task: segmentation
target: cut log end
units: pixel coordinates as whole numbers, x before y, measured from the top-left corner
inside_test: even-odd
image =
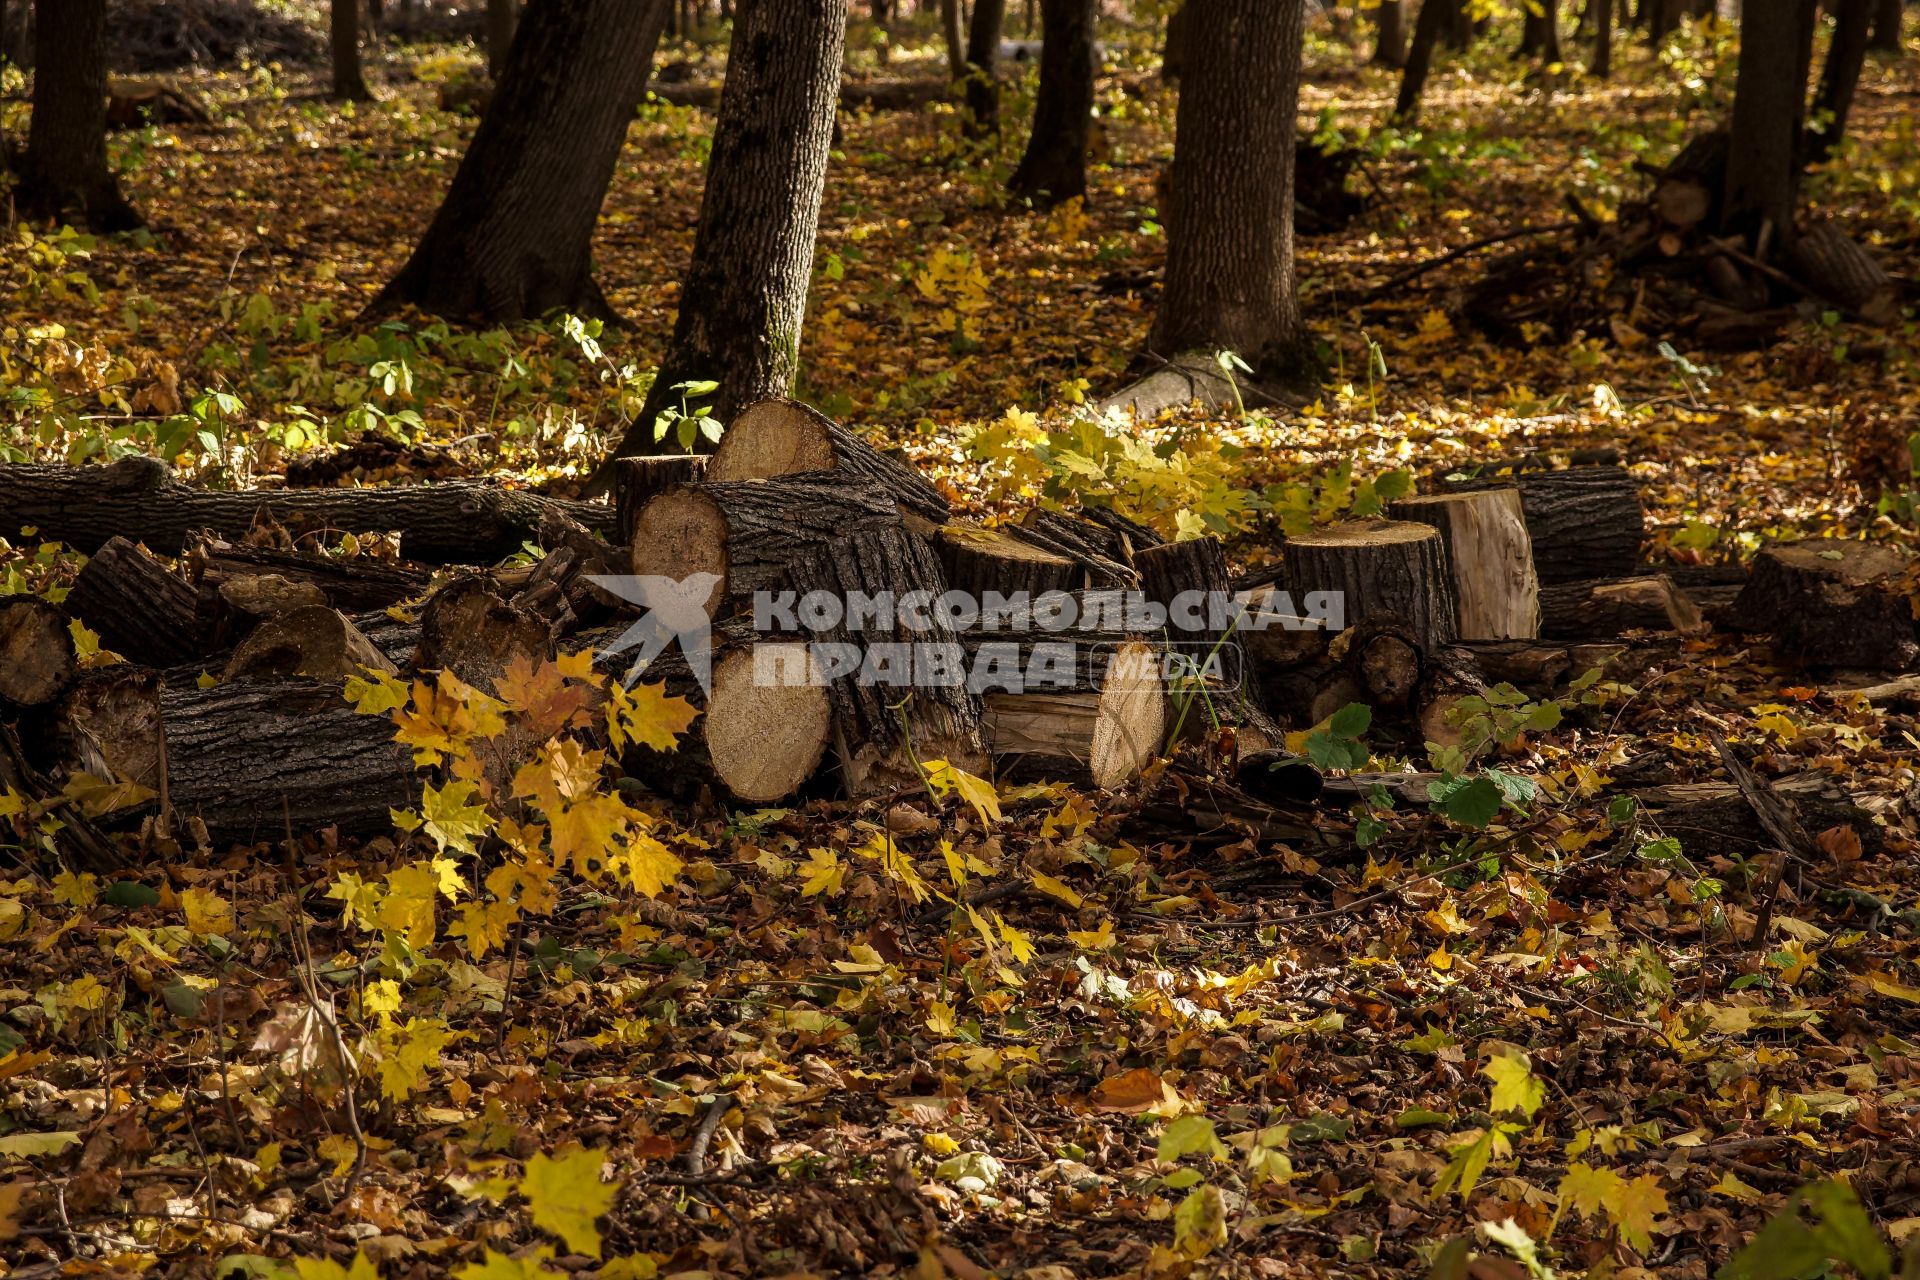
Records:
[[[791,795],[817,771],[832,733],[832,702],[827,688],[804,643],[769,643],[727,652],[715,664],[703,732],[715,775],[738,801],[771,805]]]
[[[1020,775],[1085,780],[1097,789],[1112,790],[1136,778],[1158,751],[1167,731],[1167,697],[1154,648],[1141,640],[1121,644],[1108,663],[1098,691],[992,695],[985,702],[985,732],[992,751],[1007,771]]]
[[[0,603],[0,700],[24,707],[40,706],[57,697],[73,678],[77,660],[64,615],[55,606],[39,598],[23,597]]]
[[[827,421],[801,404],[787,400],[762,400],[741,411],[729,424],[707,468],[707,479],[718,482],[771,478],[795,473],[828,470],[835,466],[835,451]]]
[[[716,616],[725,598],[729,559],[726,545],[728,522],[717,501],[694,486],[679,486],[660,494],[644,506],[634,521],[632,560],[635,575],[666,577],[682,582],[697,574],[711,574],[717,579],[705,602],[708,617]]]
[[[221,676],[223,681],[297,676],[326,680],[342,680],[368,669],[394,675],[398,668],[342,614],[323,605],[297,608],[261,624],[240,643]]]

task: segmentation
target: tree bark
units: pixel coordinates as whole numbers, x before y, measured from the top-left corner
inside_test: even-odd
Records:
[[[1776,653],[1807,665],[1894,670],[1909,670],[1920,656],[1913,616],[1903,584],[1912,569],[1908,558],[1884,544],[1835,539],[1810,539],[1768,545],[1756,557],[1746,585],[1732,609],[1736,629],[1771,633]]]
[[[97,232],[127,231],[143,226],[143,219],[124,197],[106,159],[107,73],[105,39],[105,0],[38,0],[35,6],[35,68],[28,145],[20,166],[15,197],[18,212],[32,219],[74,220]]]
[[[1875,0],[1840,0],[1833,37],[1814,99],[1814,114],[1822,119],[1821,129],[1806,140],[1805,159],[1807,163],[1822,163],[1845,135],[1846,126],[1867,52]]]
[[[836,114],[847,5],[829,0],[742,0],[735,20],[728,72],[714,135],[695,242],[671,343],[646,403],[615,451],[615,457],[662,452],[664,443],[654,441],[654,421],[683,394],[675,388],[687,382],[716,381],[712,411],[722,423],[755,401],[785,395],[797,365],[827,163]]]
[[[360,46],[360,0],[330,0],[330,43],[332,78],[332,96],[336,99],[350,101],[371,101],[373,95],[364,78]]]
[[[1095,0],[1042,0],[1044,38],[1033,127],[1024,156],[1009,181],[1009,192],[1042,208],[1085,196],[1088,137],[1095,92],[1094,24],[1096,13]]]
[[[1792,241],[1797,190],[1799,135],[1804,113],[1814,10],[1811,0],[1746,0],[1741,21],[1741,37],[1731,128],[1731,142],[1720,228],[1723,234],[1745,235],[1755,249],[1784,250]],[[1768,245],[1759,244],[1764,230]]]
[[[1540,5],[1540,10],[1537,14],[1532,7],[1526,7],[1523,23],[1523,33],[1519,51],[1523,57],[1537,57],[1549,63],[1561,62],[1562,55],[1558,25],[1558,0],[1530,0]]]
[[[1303,0],[1195,0],[1188,20],[1190,63],[1180,94],[1168,218],[1169,245],[1163,297],[1150,340],[1151,350],[1166,355],[1232,349],[1260,375],[1286,379],[1301,374],[1309,360],[1294,280],[1293,219],[1293,154],[1303,35]]]
[[[950,76],[952,80],[957,81],[964,79],[966,62],[965,34],[960,5],[960,0],[940,0],[941,27],[947,51]]]
[[[487,0],[488,71],[491,78],[498,83],[504,71],[507,57],[518,22],[520,0]]]
[[[1005,0],[975,0],[966,48],[967,74],[965,95],[969,121],[969,131],[975,136],[985,136],[998,130],[999,124],[999,87],[997,77],[998,50],[1004,22]]]
[[[1902,50],[1901,35],[1903,12],[1903,0],[1876,0],[1872,27],[1869,39],[1869,49],[1878,52],[1898,53]]]
[[[442,204],[413,254],[369,308],[375,312],[410,303],[438,315],[488,322],[519,321],[560,309],[609,319],[612,312],[591,274],[591,244],[597,218],[645,82],[644,69],[658,41],[670,0],[539,0],[529,10],[510,48],[498,85]]]
[[[1376,41],[1371,60],[1373,65],[1395,69],[1405,67],[1407,54],[1402,0],[1381,0],[1375,9]]]
[[[95,550],[77,576],[65,603],[68,612],[99,634],[103,647],[134,663],[159,667],[192,662],[207,653],[209,632],[195,588],[124,537],[114,537]]]
[[[1589,68],[1590,74],[1598,80],[1610,78],[1613,41],[1614,11],[1614,0],[1592,0],[1595,19],[1593,53]]]
[[[951,508],[946,498],[916,469],[895,457],[879,452],[853,432],[810,406],[791,399],[775,398],[753,403],[732,418],[704,473],[709,482],[728,482],[835,472],[854,484],[876,485],[888,491],[902,511],[913,512],[937,524],[947,520]]]
[[[1411,125],[1416,117],[1430,71],[1436,46],[1458,0],[1422,0],[1391,120],[1402,126]]]
[[[1330,592],[1343,602],[1344,623],[1349,627],[1373,619],[1393,620],[1405,627],[1422,653],[1453,642],[1457,634],[1457,612],[1444,544],[1439,532],[1428,525],[1405,521],[1361,518],[1294,537],[1287,542],[1288,581],[1300,600],[1315,592]]]

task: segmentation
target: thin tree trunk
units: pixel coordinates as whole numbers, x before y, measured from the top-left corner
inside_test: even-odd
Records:
[[[1869,32],[1875,0],[1840,0],[1833,37],[1815,96],[1814,109],[1816,116],[1825,118],[1822,131],[1806,138],[1806,162],[1811,163],[1823,162],[1845,135],[1846,126],[1867,52]]]
[[[796,370],[825,176],[837,108],[847,11],[845,0],[740,0],[710,157],[695,244],[668,353],[642,411],[616,449],[615,457],[675,450],[671,434],[656,444],[653,423],[667,407],[679,404],[682,382],[711,380],[720,384],[710,404],[721,423],[753,401],[785,394]]]
[[[998,52],[1004,20],[1005,0],[975,0],[966,49],[967,73],[965,97],[971,131],[977,136],[991,134],[999,128],[999,87],[997,77]]]
[[[508,51],[511,45],[518,22],[520,0],[487,0],[488,71],[490,76],[497,85],[504,70]]]
[[[1393,121],[1402,125],[1411,124],[1416,117],[1431,67],[1435,48],[1450,17],[1449,11],[1457,7],[1457,0],[1422,0],[1392,117]]]
[[[1589,73],[1599,80],[1610,78],[1613,42],[1614,0],[1591,0],[1595,22],[1593,54]]]
[[[1722,232],[1758,238],[1763,228],[1767,229],[1769,255],[1783,251],[1792,237],[1797,185],[1798,130],[1804,114],[1807,69],[1810,58],[1813,6],[1809,0],[1745,0],[1731,126],[1731,141],[1721,225]]]
[[[360,43],[359,0],[330,0],[330,26],[332,77],[332,96],[337,99],[352,101],[370,101],[373,96],[364,78],[361,60]]]
[[[966,53],[965,30],[959,0],[940,0],[940,11],[942,30],[946,46],[951,78],[957,81],[965,77]]]
[[[1901,32],[1903,13],[1902,0],[1877,0],[1869,43],[1869,47],[1872,51],[1897,53],[1902,49]]]
[[[591,243],[596,221],[647,77],[643,70],[660,38],[671,0],[542,0],[530,7],[511,46],[498,86],[439,210],[410,259],[373,303],[375,312],[410,303],[438,315],[494,322],[528,319],[559,309],[610,319],[612,313],[591,273]]]
[[[106,101],[105,0],[39,0],[35,7],[34,78],[28,145],[21,164],[15,198],[18,211],[30,218],[75,219],[95,231],[110,232],[138,228],[144,221],[121,193],[106,156]]]
[[[1541,8],[1537,14],[1531,6],[1525,10],[1519,54],[1523,57],[1537,57],[1549,63],[1556,63],[1562,60],[1558,26],[1557,0],[1531,0]]]
[[[1465,0],[1453,0],[1443,10],[1444,22],[1439,32],[1441,43],[1450,49],[1465,50],[1471,45],[1477,33],[1476,26],[1471,17]]]
[[[1045,208],[1085,195],[1089,128],[1095,93],[1094,26],[1097,0],[1042,0],[1043,38],[1039,85],[1032,132],[1023,158],[1008,182],[1010,192]]]
[[[1178,105],[1167,224],[1169,240],[1164,292],[1150,341],[1151,350],[1163,356],[1232,349],[1260,375],[1286,378],[1302,373],[1307,363],[1306,341],[1294,283],[1293,224],[1293,156],[1304,25],[1304,0],[1195,0],[1189,18],[1189,61]]]
[[[1380,0],[1374,11],[1377,35],[1375,47],[1371,59],[1372,64],[1397,69],[1405,66],[1407,55],[1402,0]]]

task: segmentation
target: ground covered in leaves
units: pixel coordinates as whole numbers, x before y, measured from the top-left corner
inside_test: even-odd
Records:
[[[604,736],[672,737],[674,706],[606,697],[585,667],[519,671],[491,697],[451,685],[357,689],[422,761],[422,803],[386,841],[342,849],[323,836],[232,851],[149,830],[138,878],[58,874],[37,851],[39,813],[10,812],[0,927],[0,1250],[14,1277],[130,1272],[422,1276],[893,1274],[976,1276],[1404,1274],[1484,1250],[1477,1274],[1710,1275],[1809,1181],[1824,1250],[1874,1272],[1870,1240],[1920,1230],[1920,1047],[1915,720],[1896,702],[1872,706],[1719,634],[1634,644],[1608,671],[1485,738],[1482,762],[1518,779],[1489,812],[1440,814],[1372,792],[1321,809],[1308,839],[1158,827],[1140,814],[1179,779],[1104,798],[1045,784],[997,793],[949,770],[882,806],[675,810],[610,775]],[[1382,472],[1441,473],[1538,449],[1616,447],[1642,482],[1659,562],[1733,561],[1781,531],[1911,539],[1916,335],[1815,317],[1767,351],[1704,354],[1628,308],[1591,330],[1494,343],[1455,307],[1475,258],[1379,290],[1423,257],[1511,228],[1562,220],[1569,192],[1600,215],[1638,191],[1632,160],[1664,158],[1724,108],[1732,70],[1723,35],[1688,29],[1659,59],[1634,46],[1615,85],[1537,76],[1487,50],[1437,79],[1419,132],[1382,133],[1392,83],[1316,31],[1304,111],[1368,151],[1354,185],[1374,203],[1352,226],[1302,243],[1303,290],[1328,373],[1304,408],[1165,423],[1152,438],[1071,420],[1074,402],[1116,384],[1147,330],[1161,255],[1153,180],[1171,145],[1171,95],[1141,74],[1103,81],[1103,158],[1088,202],[1044,216],[1001,208],[994,193],[1019,139],[981,150],[941,111],[851,117],[830,179],[799,394],[906,446],[979,511],[1081,491],[1173,532],[1215,530],[1256,565],[1282,530],[1349,510]],[[0,364],[10,458],[59,461],[157,451],[206,484],[273,484],[328,445],[369,439],[345,479],[492,473],[565,490],[639,405],[691,243],[708,119],[655,103],[637,121],[603,218],[597,273],[630,328],[596,334],[574,323],[474,334],[410,316],[368,329],[353,320],[424,224],[472,125],[439,107],[442,86],[474,73],[471,52],[420,45],[382,55],[379,104],[346,111],[317,99],[309,69],[254,65],[188,77],[217,123],[118,134],[115,151],[152,233],[105,243],[15,227]],[[1810,184],[1812,200],[1905,275],[1920,241],[1913,49],[1900,69],[1869,66],[1848,149]],[[1674,787],[1727,780],[1716,737],[1763,777],[1823,787],[1837,799],[1791,859],[1732,808],[1673,808]],[[513,725],[551,741],[488,809],[487,743]],[[6,589],[57,589],[77,558],[14,537]],[[1372,772],[1425,764],[1425,750],[1381,725],[1360,740]]]

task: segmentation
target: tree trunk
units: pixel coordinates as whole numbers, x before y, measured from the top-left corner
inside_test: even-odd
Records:
[[[1392,117],[1393,122],[1403,126],[1412,124],[1416,116],[1431,68],[1434,52],[1457,0],[1422,0]]]
[[[160,667],[191,662],[208,652],[208,634],[195,588],[125,537],[114,537],[94,552],[77,576],[65,603],[68,612],[99,634],[103,647],[136,664]]]
[[[997,131],[999,124],[999,87],[997,79],[998,50],[1004,21],[1005,0],[975,0],[966,49],[967,73],[965,98],[969,116],[969,131],[975,136],[984,136]]]
[[[105,42],[105,0],[39,0],[35,7],[35,69],[28,145],[21,163],[15,197],[19,212],[28,218],[78,221],[96,232],[114,232],[139,228],[144,221],[122,195],[106,159],[107,72]]]
[[[1595,18],[1593,55],[1589,68],[1590,74],[1598,80],[1610,78],[1613,41],[1614,11],[1614,0],[1592,0]]]
[[[1908,671],[1920,657],[1914,619],[1903,586],[1913,567],[1907,557],[1887,545],[1835,539],[1810,539],[1768,545],[1756,556],[1750,576],[1733,608],[1736,629],[1771,633],[1775,653],[1807,665]]]
[[[959,0],[940,0],[941,27],[947,52],[951,80],[958,81],[964,79],[966,64],[965,31]]]
[[[1522,38],[1518,53],[1524,57],[1537,57],[1548,63],[1555,63],[1562,60],[1558,23],[1558,0],[1531,0],[1531,3],[1541,5],[1537,14],[1530,5],[1525,9]]]
[[[360,47],[360,0],[330,0],[330,34],[332,77],[332,95],[335,99],[351,101],[370,101],[374,97],[363,76]]]
[[[1821,130],[1806,139],[1806,163],[1822,163],[1845,135],[1846,125],[1866,56],[1875,0],[1840,0],[1833,36],[1814,101],[1814,114],[1822,120]]]
[[[1302,51],[1304,0],[1212,0],[1196,5],[1188,21],[1190,61],[1180,95],[1167,223],[1169,240],[1163,297],[1150,340],[1151,350],[1169,357],[1187,352],[1233,350],[1259,374],[1283,377],[1299,374],[1309,359],[1294,281],[1293,224],[1293,164],[1296,112]]]
[[[1458,51],[1463,51],[1469,48],[1478,32],[1464,0],[1451,0],[1442,11],[1443,22],[1439,32],[1440,41],[1445,47]]]
[[[1011,194],[1047,208],[1085,195],[1088,137],[1095,92],[1094,24],[1096,13],[1095,0],[1045,0],[1042,7],[1043,37],[1039,85],[1032,131],[1025,153],[1008,184]]]
[[[1755,250],[1765,252],[1785,249],[1792,239],[1797,190],[1799,133],[1804,110],[1814,8],[1809,0],[1746,0],[1741,21],[1741,38],[1731,128],[1731,144],[1720,228],[1723,234],[1744,235]]]
[[[1374,10],[1377,34],[1376,43],[1371,60],[1371,64],[1391,68],[1403,68],[1407,57],[1402,0],[1381,0]]]
[[[797,365],[826,169],[836,115],[847,5],[829,0],[742,0],[735,20],[729,66],[715,129],[695,242],[671,343],[646,403],[614,452],[616,457],[661,452],[672,444],[654,439],[654,420],[681,397],[682,383],[711,380],[719,384],[710,406],[721,423],[756,401],[785,395]]]
[[[1879,52],[1898,53],[1902,50],[1901,33],[1903,13],[1903,0],[1876,0],[1872,27],[1869,39],[1869,49]]]
[[[487,12],[488,68],[490,76],[497,85],[503,73],[518,21],[520,0],[487,0]]]
[[[522,321],[561,309],[605,318],[612,313],[591,273],[591,242],[597,218],[645,81],[642,71],[659,39],[670,0],[544,0],[531,6],[513,41],[495,92],[438,212],[413,254],[372,305],[374,312],[410,303],[435,314],[489,322]]]

